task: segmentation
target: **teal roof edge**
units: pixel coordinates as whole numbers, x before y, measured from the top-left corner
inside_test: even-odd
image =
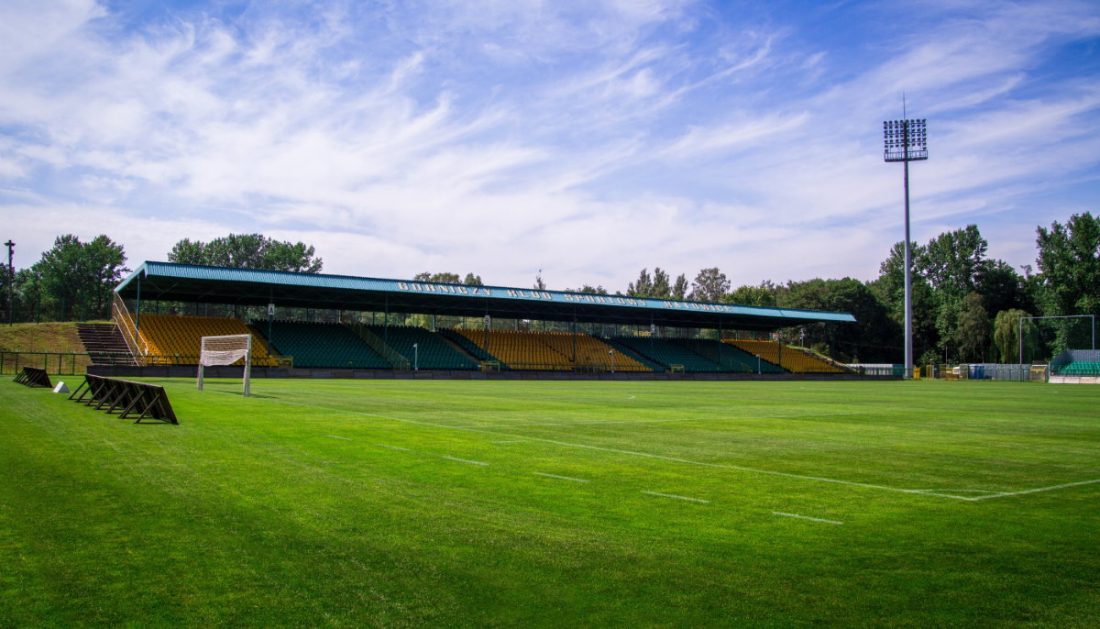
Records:
[[[252,283],[291,287],[336,289],[423,295],[458,296],[468,298],[505,299],[547,303],[589,305],[717,314],[766,317],[799,321],[853,323],[857,320],[849,313],[712,303],[708,302],[680,301],[612,295],[595,295],[583,293],[490,286],[472,286],[410,280],[385,279],[328,274],[313,274],[266,270],[202,266],[167,262],[147,261],[137,267],[114,291],[122,294],[137,277],[169,277],[185,279]]]

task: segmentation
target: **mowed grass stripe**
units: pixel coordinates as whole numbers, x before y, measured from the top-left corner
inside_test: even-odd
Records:
[[[1099,445],[1091,394],[1028,385],[937,387],[918,383],[766,383],[640,387],[634,384],[421,383],[262,381],[262,400],[216,391],[238,383],[212,383],[199,395],[191,382],[165,380],[183,425],[136,426],[23,387],[0,388],[0,475],[15,480],[0,487],[0,625],[144,624],[385,625],[568,625],[722,625],[740,617],[764,624],[992,624],[1087,625],[1098,611],[1096,593],[1081,575],[1096,574],[1097,483],[1034,493],[1009,501],[960,502],[825,484],[538,442],[501,448],[486,434],[440,429],[439,424],[468,425],[471,415],[500,431],[529,410],[578,424],[576,441],[711,462],[739,446],[752,456],[850,470],[871,464],[865,442],[889,431],[898,454],[884,475],[925,491],[990,491],[972,484],[972,469],[1002,460],[1009,490],[1092,479]],[[985,430],[991,447],[969,463],[933,429],[947,417],[981,408],[961,421],[976,442]],[[579,425],[603,418],[693,414],[700,399],[709,421],[670,423],[660,430]],[[785,526],[775,512],[834,518],[845,526]],[[714,502],[696,509],[641,493],[659,488]],[[585,486],[536,476],[547,471],[593,480]],[[488,462],[490,466],[450,465],[442,455]],[[411,449],[408,457],[374,446],[381,443]],[[799,439],[776,438],[784,421]],[[386,412],[429,425],[379,419]],[[1038,447],[1028,458],[1017,455],[1030,441]],[[880,428],[861,417],[882,416]],[[311,399],[333,407],[308,408]]]

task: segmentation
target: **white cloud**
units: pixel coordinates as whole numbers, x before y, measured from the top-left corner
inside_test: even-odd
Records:
[[[528,285],[540,267],[554,288],[592,284],[621,289],[644,267],[662,266],[676,275],[718,265],[737,283],[850,275],[869,279],[899,233],[900,168],[881,162],[880,121],[896,115],[901,91],[908,91],[915,115],[930,117],[931,160],[913,167],[915,237],[977,221],[997,250],[1024,264],[1036,217],[1057,217],[1067,204],[1027,205],[1069,181],[1088,181],[1100,158],[1100,99],[1093,65],[1076,75],[1050,60],[1065,44],[1100,34],[1100,22],[1087,4],[923,6],[920,27],[865,42],[827,41],[799,44],[800,19],[729,17],[715,6],[684,2],[529,3],[325,4],[307,19],[261,3],[239,14],[221,14],[218,4],[135,24],[90,2],[0,5],[0,211],[22,247],[45,249],[66,224],[83,226],[125,243],[132,260],[161,259],[180,237],[206,239],[244,230],[313,243],[331,272],[404,277],[423,270],[475,271],[490,283]]]

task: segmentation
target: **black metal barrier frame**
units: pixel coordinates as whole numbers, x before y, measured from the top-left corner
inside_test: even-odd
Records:
[[[33,367],[23,367],[22,372],[17,375],[12,381],[30,387],[38,387],[53,388],[52,383],[46,370]]]
[[[141,423],[143,419],[150,419],[173,424],[179,424],[163,386],[87,374],[83,383],[70,395],[69,399],[93,407],[97,410],[104,410],[109,414],[119,410],[119,417],[124,419],[137,413],[136,423]]]

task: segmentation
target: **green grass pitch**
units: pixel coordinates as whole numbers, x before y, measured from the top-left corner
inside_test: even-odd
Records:
[[[463,382],[254,380],[252,399],[240,396],[240,381],[214,380],[199,394],[190,380],[156,380],[167,387],[181,425],[132,424],[49,393],[0,382],[0,626],[442,626],[991,625],[1094,626],[1100,616],[1100,387],[978,382]]]

